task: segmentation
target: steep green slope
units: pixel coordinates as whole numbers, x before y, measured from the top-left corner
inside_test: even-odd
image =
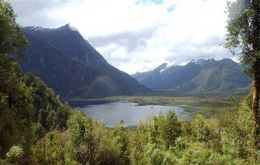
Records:
[[[67,103],[63,103],[54,93],[51,89],[46,86],[40,79],[32,75],[25,75],[18,71],[11,71],[9,75],[5,77],[5,80],[1,81],[0,86],[0,133],[0,157],[4,157],[6,152],[8,151],[10,147],[16,144],[19,144],[23,146],[24,151],[26,154],[30,152],[30,146],[37,140],[41,138],[49,131],[56,129],[61,130],[61,131],[67,129],[67,121],[72,113],[72,109]],[[1,71],[1,75],[3,75]]]
[[[20,28],[16,23],[13,11],[10,5],[5,1],[0,1],[0,24],[1,22],[0,31],[1,36],[0,43],[0,120],[0,164],[16,164],[13,160],[19,159],[23,160],[17,164],[32,164],[33,159],[31,159],[32,151],[32,146],[35,141],[44,136],[47,131],[56,129],[63,130],[67,128],[66,122],[72,112],[70,107],[66,104],[62,103],[56,95],[39,79],[31,75],[26,75],[22,72],[19,64],[13,58],[22,59],[21,48],[26,45],[26,40],[22,33]],[[11,163],[2,163],[1,159],[9,157]]]
[[[229,59],[224,59],[218,62],[214,62],[203,67],[201,70],[198,75],[189,82],[186,83],[182,86],[176,88],[176,91],[183,91],[202,92],[213,92],[211,91],[220,92],[225,92],[235,90],[239,90],[248,88],[250,81],[249,77],[246,76],[242,71],[242,70],[241,66]]]
[[[66,123],[69,117],[72,112],[72,108],[65,102],[62,102],[59,97],[54,93],[52,89],[48,88],[46,84],[39,78],[34,76],[31,74],[26,74],[24,77],[25,82],[27,86],[31,89],[33,108],[33,122],[34,122],[38,123],[37,127],[38,131],[44,131],[41,133],[45,134],[44,133],[54,129],[63,130],[67,129],[67,123]]]

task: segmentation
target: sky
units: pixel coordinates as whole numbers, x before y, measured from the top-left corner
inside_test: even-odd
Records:
[[[231,58],[237,61],[237,57],[232,56],[230,52],[222,46],[225,41],[227,15],[226,10],[227,0],[10,0],[15,12],[17,16],[17,22],[22,26],[39,26],[49,28],[56,28],[64,25],[68,23],[79,31],[85,39],[89,41],[104,57],[110,64],[130,74],[151,70],[163,63],[167,63],[170,65],[182,65],[192,60],[207,59],[213,58],[218,60],[224,58]]]

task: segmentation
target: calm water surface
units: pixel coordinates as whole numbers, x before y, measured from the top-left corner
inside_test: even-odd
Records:
[[[194,117],[192,113],[187,111],[183,108],[175,106],[171,106],[151,105],[139,106],[135,103],[129,102],[109,102],[111,103],[96,104],[81,106],[81,110],[91,117],[103,122],[107,127],[111,127],[123,120],[126,126],[136,126],[139,122],[141,120],[151,116],[158,115],[160,112],[165,113],[169,111],[174,111],[178,118],[184,119],[185,120],[189,120]]]

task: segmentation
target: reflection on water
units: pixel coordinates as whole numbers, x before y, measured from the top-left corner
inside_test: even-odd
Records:
[[[193,114],[180,107],[175,106],[171,106],[151,105],[139,106],[135,103],[129,102],[111,102],[113,103],[108,103],[93,105],[85,105],[87,106],[81,108],[87,115],[100,121],[103,121],[106,126],[111,127],[123,120],[126,126],[136,126],[140,120],[147,118],[149,116],[153,116],[159,114],[160,112],[165,113],[169,111],[174,111],[178,118],[186,120],[190,120],[193,116]]]

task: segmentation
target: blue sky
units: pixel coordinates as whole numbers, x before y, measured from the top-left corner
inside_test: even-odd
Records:
[[[226,49],[221,46],[225,40],[226,29],[225,29],[227,17],[225,12],[227,0],[108,0],[10,0],[17,15],[17,20],[20,25],[25,26],[40,26],[52,28],[58,27],[68,23],[78,29],[81,34],[104,56],[109,63],[122,70],[131,74],[138,71],[140,72],[150,70],[165,62],[171,65],[177,65],[184,64],[191,60],[206,59],[212,58],[219,59],[231,57],[234,58]]]

